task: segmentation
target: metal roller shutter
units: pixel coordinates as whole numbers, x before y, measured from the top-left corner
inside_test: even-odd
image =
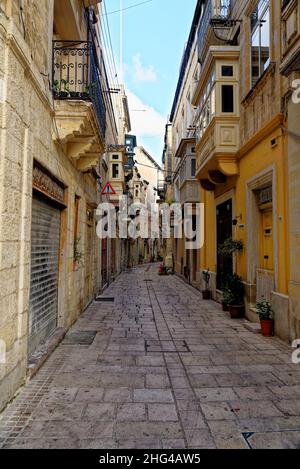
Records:
[[[57,326],[58,302],[58,279],[59,259],[60,237],[60,225],[61,215],[60,211],[45,200],[40,199],[34,196],[32,208],[32,236],[31,259],[31,281],[30,304],[29,335],[29,355],[31,355],[42,342],[50,336]]]

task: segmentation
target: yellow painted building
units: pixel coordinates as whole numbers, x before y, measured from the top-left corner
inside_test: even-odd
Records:
[[[184,139],[195,136],[197,162],[196,177],[201,187],[199,202],[205,203],[205,243],[199,254],[199,269],[196,286],[203,289],[202,272],[209,269],[211,274],[210,286],[214,300],[221,301],[227,275],[235,272],[241,276],[246,288],[246,317],[252,321],[258,321],[255,307],[258,299],[265,298],[271,301],[275,316],[275,334],[288,341],[299,336],[299,236],[296,219],[299,214],[299,181],[297,168],[300,147],[296,137],[299,126],[299,110],[291,100],[292,81],[299,73],[299,1],[286,2],[283,11],[278,0],[232,1],[208,0],[198,2],[191,32],[192,41],[189,45],[182,66],[172,114],[173,131],[175,136],[180,128],[179,140],[173,137],[173,158],[177,161]],[[174,240],[175,269],[182,274],[186,256],[183,240]],[[222,255],[219,248],[229,239],[243,241],[243,249],[227,259]],[[193,107],[194,118],[189,127],[184,120],[189,99]],[[193,66],[193,55],[196,48],[198,64]],[[192,91],[185,85],[190,82],[194,76]],[[174,179],[174,192],[179,191]]]

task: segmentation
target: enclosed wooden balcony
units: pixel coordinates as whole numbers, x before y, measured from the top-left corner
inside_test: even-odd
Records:
[[[182,138],[176,153],[175,156],[179,161],[179,166],[178,171],[179,177],[178,182],[180,194],[180,204],[191,203],[198,203],[200,200],[200,186],[199,181],[195,178],[196,172],[196,141],[195,137]]]
[[[225,183],[228,177],[235,176],[239,173],[238,153],[240,144],[240,110],[239,87],[239,70],[238,61],[240,52],[238,47],[228,46],[215,46],[210,48],[199,81],[192,99],[193,105],[197,107],[196,128],[197,178],[201,183],[202,187],[207,190],[214,190],[216,185]]]

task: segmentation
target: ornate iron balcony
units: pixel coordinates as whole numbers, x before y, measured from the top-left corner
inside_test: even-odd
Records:
[[[211,27],[212,20],[225,20],[231,18],[231,0],[207,0],[204,12],[201,20],[199,29],[198,33],[199,57],[203,48],[206,42],[208,31]]]
[[[52,87],[54,99],[65,100],[84,100],[92,102],[97,119],[101,136],[104,140],[106,129],[106,108],[101,85],[101,74],[98,57],[94,46],[92,42],[84,41],[54,41],[53,46],[53,66]]]

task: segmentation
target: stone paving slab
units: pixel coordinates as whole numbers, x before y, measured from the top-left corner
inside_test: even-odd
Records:
[[[93,303],[71,329],[64,342],[58,347],[32,380],[23,388],[18,396],[0,416],[0,447],[13,448],[170,449],[195,448],[238,449],[261,448],[300,448],[300,365],[291,364],[291,349],[277,338],[265,338],[246,329],[243,320],[232,320],[215,302],[202,300],[201,293],[174,276],[158,277],[158,265],[140,267],[122,275],[108,289],[104,296],[116,298],[114,303]]]

